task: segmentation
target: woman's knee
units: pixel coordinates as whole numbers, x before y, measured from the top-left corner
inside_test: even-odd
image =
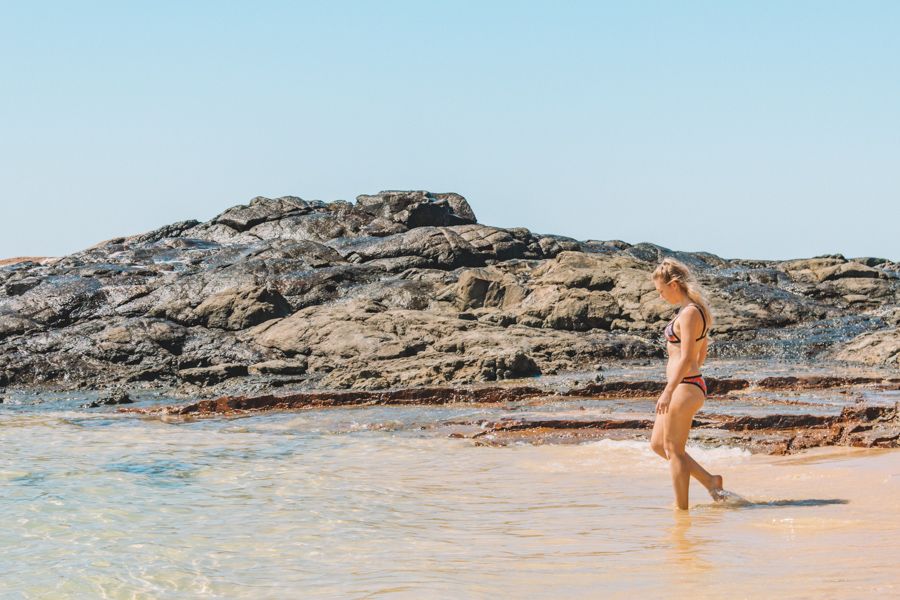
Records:
[[[665,459],[669,458],[668,457],[665,448],[664,443],[660,440],[651,438],[650,443],[651,450],[658,455]]]
[[[663,447],[664,451],[668,457],[680,457],[684,456],[686,452],[684,444],[678,442],[667,438],[663,443]]]

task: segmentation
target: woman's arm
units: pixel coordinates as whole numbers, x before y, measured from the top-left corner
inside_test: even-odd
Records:
[[[663,413],[667,412],[669,402],[677,386],[685,376],[695,375],[687,372],[691,367],[692,360],[690,358],[697,350],[697,343],[694,331],[698,332],[702,329],[701,316],[697,311],[683,311],[683,316],[679,317],[681,324],[681,348],[680,355],[674,370],[671,374],[664,390],[657,403],[657,413]]]

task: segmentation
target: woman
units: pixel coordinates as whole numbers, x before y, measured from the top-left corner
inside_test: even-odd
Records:
[[[699,370],[707,356],[708,340],[707,333],[713,321],[708,306],[693,276],[685,264],[671,258],[665,258],[654,271],[652,278],[657,291],[664,300],[680,307],[675,317],[665,328],[666,347],[668,353],[667,384],[656,405],[656,418],[651,437],[651,449],[662,457],[669,460],[677,508],[687,510],[690,477],[694,476],[707,489],[715,501],[723,498],[723,480],[721,476],[710,474],[685,452],[685,447],[694,415],[703,405],[706,395],[706,384]]]

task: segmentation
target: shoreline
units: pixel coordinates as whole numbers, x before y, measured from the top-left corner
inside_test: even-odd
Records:
[[[523,443],[535,445],[580,443],[605,439],[646,440],[653,425],[652,405],[665,382],[644,380],[599,382],[562,391],[535,385],[476,386],[468,387],[431,386],[385,391],[298,392],[285,394],[227,395],[191,403],[117,408],[115,412],[170,421],[244,417],[277,412],[294,412],[327,408],[361,408],[379,406],[415,407],[472,405],[512,412],[526,410],[537,414],[518,417],[436,420],[421,427],[441,436],[471,439],[474,445],[501,446]],[[810,448],[832,446],[900,448],[900,393],[900,377],[828,376],[808,376],[766,377],[754,381],[738,378],[707,378],[710,394],[704,407],[695,418],[692,439],[706,445],[739,447],[758,453],[774,455],[791,454]],[[816,406],[815,402],[789,399],[799,397],[828,395],[843,399]],[[885,396],[877,401],[864,399],[862,393]]]

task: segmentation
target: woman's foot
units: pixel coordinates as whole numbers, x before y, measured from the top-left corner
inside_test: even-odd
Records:
[[[726,496],[723,485],[723,477],[719,475],[713,475],[711,478],[711,485],[707,490],[714,501],[720,501],[724,500]]]

